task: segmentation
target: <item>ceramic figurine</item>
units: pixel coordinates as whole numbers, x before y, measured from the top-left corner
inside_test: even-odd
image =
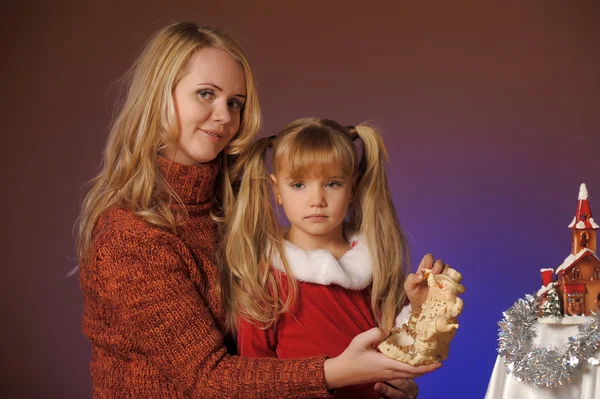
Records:
[[[379,350],[389,357],[413,365],[423,365],[435,363],[445,360],[448,356],[449,344],[459,326],[456,319],[463,309],[463,301],[457,295],[464,293],[464,286],[460,284],[462,277],[460,273],[451,268],[447,268],[442,274],[435,275],[423,272],[429,288],[427,298],[421,308],[413,311],[407,324],[392,330],[391,335],[379,344]]]

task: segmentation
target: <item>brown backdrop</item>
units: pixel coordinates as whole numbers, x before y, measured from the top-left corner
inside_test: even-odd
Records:
[[[467,305],[454,354],[442,371],[424,379],[421,398],[434,397],[436,387],[453,381],[473,397],[483,397],[495,355],[496,325],[502,311],[522,294],[537,289],[539,266],[554,267],[569,253],[563,229],[572,216],[578,185],[584,180],[600,200],[600,79],[600,21],[597,1],[430,1],[426,2],[336,1],[62,1],[2,2],[2,110],[5,136],[2,156],[4,285],[1,294],[4,311],[2,385],[14,397],[90,397],[89,346],[80,331],[81,301],[77,278],[65,276],[76,264],[71,230],[78,213],[82,184],[96,172],[116,96],[115,81],[125,72],[150,34],[172,20],[192,20],[221,27],[240,37],[256,71],[265,118],[265,133],[271,134],[295,118],[312,115],[328,116],[350,125],[370,118],[385,129],[391,155],[390,180],[403,225],[411,237],[416,258],[428,250],[442,255],[469,275]],[[553,236],[560,236],[559,245],[548,245]],[[533,260],[522,260],[528,251],[537,255]],[[515,234],[523,240],[503,240]],[[507,259],[494,263],[502,253]]]

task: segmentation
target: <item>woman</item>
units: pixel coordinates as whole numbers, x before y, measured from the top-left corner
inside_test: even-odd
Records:
[[[91,371],[95,398],[273,397],[302,398],[329,396],[336,387],[385,380],[395,380],[396,385],[407,384],[408,388],[396,389],[379,383],[393,397],[402,397],[402,390],[416,391],[415,384],[405,380],[433,370],[432,366],[412,367],[391,360],[371,349],[373,343],[384,337],[378,328],[359,335],[340,356],[328,360],[324,356],[291,360],[241,358],[228,354],[225,295],[227,280],[214,262],[216,221],[227,218],[234,199],[231,183],[239,168],[230,166],[231,156],[244,152],[260,126],[260,112],[253,78],[246,59],[236,43],[221,32],[189,23],[176,23],[161,30],[150,40],[130,71],[131,82],[126,100],[112,128],[105,151],[102,170],[94,180],[82,207],[78,236],[81,284],[84,300],[83,330],[92,343]]]

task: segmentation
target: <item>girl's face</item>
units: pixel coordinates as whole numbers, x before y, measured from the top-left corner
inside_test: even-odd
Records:
[[[308,239],[313,243],[320,238],[328,239],[338,239],[342,237],[342,226],[352,195],[353,179],[349,176],[344,176],[338,168],[333,167],[325,175],[295,179],[291,177],[286,162],[280,162],[280,167],[276,175],[271,175],[276,201],[283,206],[286,215],[291,224],[289,235],[298,238],[302,237]]]
[[[243,67],[227,53],[221,50],[212,48],[206,48],[195,53],[189,63],[187,72],[175,87],[173,95],[179,130],[179,136],[176,144],[167,147],[165,155],[176,162],[191,165],[208,162],[216,158],[219,153],[224,149],[238,131],[241,121],[241,110],[246,98],[246,82]]]

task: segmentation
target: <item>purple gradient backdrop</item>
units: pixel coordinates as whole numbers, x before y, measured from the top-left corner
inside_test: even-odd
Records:
[[[422,2],[418,5],[394,2],[248,1],[210,2],[121,1],[2,3],[2,43],[5,50],[2,109],[6,140],[1,176],[6,188],[3,197],[4,309],[2,386],[11,397],[81,398],[90,396],[89,347],[80,330],[81,298],[77,279],[64,277],[75,265],[71,228],[77,217],[82,185],[97,169],[116,97],[115,81],[125,72],[150,34],[172,20],[193,20],[222,27],[241,38],[257,74],[265,120],[263,134],[272,134],[297,117],[317,115],[333,118],[346,125],[371,120],[385,130],[390,156],[389,177],[402,225],[411,238],[414,265],[428,251],[464,273],[465,309],[449,358],[442,369],[419,380],[422,398],[447,397],[482,398],[496,357],[497,323],[514,300],[540,287],[539,268],[557,266],[570,252],[570,234],[566,226],[574,215],[579,184],[587,182],[593,208],[600,219],[600,15],[597,1]]]

